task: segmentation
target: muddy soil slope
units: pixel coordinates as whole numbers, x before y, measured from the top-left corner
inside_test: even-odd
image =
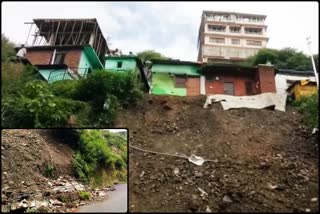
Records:
[[[161,96],[157,97],[148,96],[138,107],[123,111],[118,117],[117,127],[129,127],[129,144],[148,150],[173,154],[184,154],[188,156],[194,154],[214,161],[205,163],[201,166],[194,165],[185,159],[143,152],[130,148],[129,153],[129,211],[134,212],[245,212],[272,212],[319,211],[318,196],[318,146],[308,130],[304,129],[300,124],[301,116],[293,109],[288,107],[287,113],[272,110],[236,109],[224,111],[218,102],[203,110],[205,97],[186,98]]]
[[[72,151],[70,147],[66,145],[53,140],[47,130],[35,129],[9,129],[5,130],[2,130],[1,151],[1,163],[2,189],[5,188],[18,190],[22,190],[27,187],[30,190],[36,190],[41,188],[42,183],[45,179],[46,168],[47,164],[54,166],[55,170],[51,172],[57,176],[62,174],[69,175],[72,171],[71,167]]]

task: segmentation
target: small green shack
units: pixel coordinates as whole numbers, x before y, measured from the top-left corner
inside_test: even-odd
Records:
[[[128,55],[124,55],[122,56],[106,56],[105,59],[105,70],[109,71],[118,72],[133,72],[137,74],[137,80],[142,82],[144,86],[144,91],[149,92],[150,87],[145,73],[143,64],[139,58],[135,56]]]
[[[160,95],[165,95],[188,96],[195,96],[200,95],[200,76],[199,71],[201,64],[199,63],[186,61],[172,60],[162,60],[156,59],[152,61],[152,65],[151,72],[152,70],[151,83],[151,94]]]

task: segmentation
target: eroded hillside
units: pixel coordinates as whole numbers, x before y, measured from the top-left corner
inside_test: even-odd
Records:
[[[318,211],[318,147],[317,142],[311,132],[300,125],[301,115],[288,105],[287,112],[281,112],[268,109],[257,110],[251,109],[236,109],[224,111],[218,102],[204,110],[203,105],[205,97],[188,98],[184,97],[146,97],[143,103],[137,107],[123,112],[118,116],[117,127],[129,127],[129,144],[144,149],[159,152],[189,156],[193,154],[214,161],[205,163],[201,166],[194,165],[186,159],[143,152],[130,147],[129,154],[129,207],[130,211],[150,212],[154,211],[173,212],[225,212],[269,212]]]

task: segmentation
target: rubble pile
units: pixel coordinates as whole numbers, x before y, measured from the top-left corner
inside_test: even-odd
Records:
[[[17,192],[6,189],[2,189],[2,212],[17,211],[37,210],[49,212],[68,212],[73,211],[74,208],[84,205],[91,201],[96,201],[105,199],[108,191],[114,191],[115,189],[113,186],[101,189],[93,189],[89,187],[78,182],[73,178],[69,176],[61,176],[55,180],[50,179],[46,179],[46,187],[43,189],[35,192],[31,192],[19,191]],[[91,194],[89,200],[82,200],[79,192],[87,192]]]

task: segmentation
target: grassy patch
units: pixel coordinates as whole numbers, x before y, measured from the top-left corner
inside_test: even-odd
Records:
[[[81,191],[80,193],[79,191],[80,199],[83,200],[89,200],[91,196],[91,194],[90,193],[85,191]]]
[[[303,97],[298,101],[294,101],[293,104],[298,110],[298,111],[302,113],[303,117],[303,120],[304,124],[311,128],[314,128],[319,126],[319,94],[317,93],[314,94],[309,96],[305,96]]]
[[[44,171],[44,175],[49,178],[53,178],[56,174],[56,169],[54,165],[52,163],[48,162],[43,166],[45,166]]]

